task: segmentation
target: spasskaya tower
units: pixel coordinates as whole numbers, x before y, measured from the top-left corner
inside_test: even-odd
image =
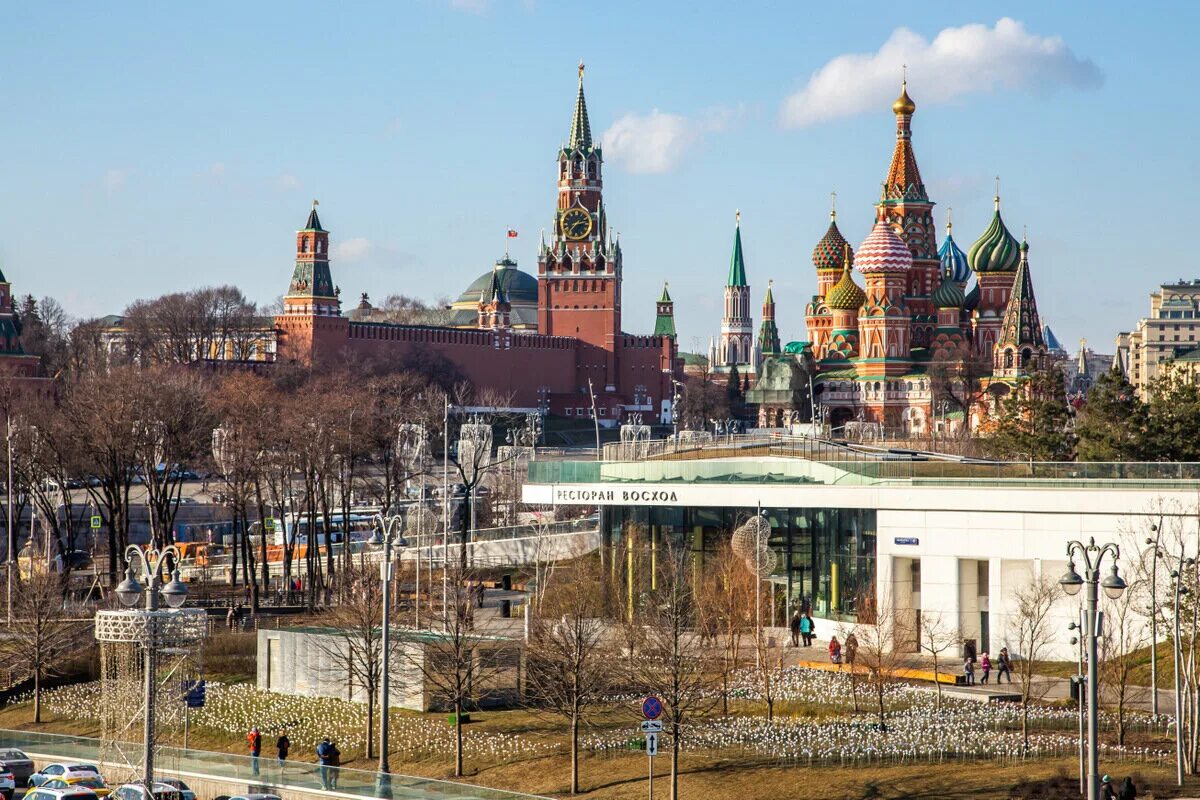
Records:
[[[538,332],[544,334],[581,339],[578,368],[584,386],[590,377],[597,391],[617,391],[621,329],[621,250],[615,236],[610,234],[602,196],[602,149],[593,143],[586,107],[583,82],[584,66],[581,61],[577,96],[568,139],[557,154],[558,177],[557,202],[549,243],[543,235],[538,258]]]

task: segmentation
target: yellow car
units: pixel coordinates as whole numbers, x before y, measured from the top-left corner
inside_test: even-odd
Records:
[[[92,790],[98,798],[106,798],[111,792],[100,775],[68,775],[61,777],[55,778],[44,783],[40,788],[54,789],[83,788]]]

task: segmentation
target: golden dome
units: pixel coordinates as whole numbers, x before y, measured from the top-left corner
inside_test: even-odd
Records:
[[[905,114],[910,115],[914,112],[916,107],[914,102],[909,96],[907,92],[907,86],[906,81],[902,85],[902,89],[900,95],[893,104],[892,109],[896,115],[900,115]]]

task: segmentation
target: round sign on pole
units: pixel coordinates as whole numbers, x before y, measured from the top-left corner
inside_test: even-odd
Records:
[[[641,709],[645,718],[649,720],[657,720],[661,715],[663,710],[661,700],[657,697],[652,695],[644,698]]]

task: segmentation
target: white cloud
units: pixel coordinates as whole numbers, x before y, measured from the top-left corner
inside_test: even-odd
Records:
[[[227,170],[226,165],[222,162],[215,162],[209,166],[208,173],[211,177],[218,178],[224,176]]]
[[[286,173],[279,176],[276,180],[276,184],[277,188],[287,191],[298,189],[300,186],[300,180],[294,175]]]
[[[655,109],[647,114],[641,115],[630,112],[615,121],[600,137],[606,157],[631,173],[656,174],[668,172],[677,167],[688,152],[705,134],[724,130],[744,111],[740,107],[735,109],[721,108],[711,109],[694,118]]]
[[[1006,17],[998,20],[993,28],[979,23],[944,29],[931,41],[906,28],[897,28],[876,53],[838,55],[815,72],[803,88],[785,99],[779,116],[784,126],[796,128],[886,107],[894,99],[903,65],[907,64],[912,93],[919,104],[946,102],[970,93],[991,91],[997,88],[1021,88],[1037,91],[1063,86],[1086,89],[1102,85],[1104,75],[1091,60],[1077,56],[1059,36],[1044,37],[1029,33],[1021,22]]]
[[[341,262],[350,263],[360,262],[366,259],[371,254],[373,246],[370,240],[361,237],[342,240],[335,240],[331,249],[331,257]]]

